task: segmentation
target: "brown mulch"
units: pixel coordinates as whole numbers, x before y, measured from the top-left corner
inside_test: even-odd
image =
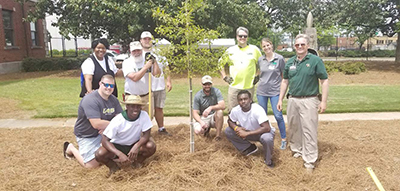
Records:
[[[153,135],[157,145],[157,153],[147,160],[142,168],[136,169],[125,169],[117,172],[110,178],[104,178],[109,170],[104,166],[94,170],[83,169],[76,161],[64,159],[62,155],[62,145],[64,141],[70,141],[77,146],[72,128],[41,128],[19,129],[0,129],[0,175],[1,179],[0,190],[275,190],[279,191],[292,190],[307,191],[378,190],[365,167],[371,167],[386,190],[395,191],[400,191],[400,155],[397,151],[400,132],[400,120],[391,121],[365,121],[321,122],[319,128],[319,158],[316,169],[311,175],[302,167],[303,163],[301,159],[294,159],[288,149],[284,151],[279,150],[280,140],[280,135],[276,132],[274,154],[273,159],[276,164],[275,168],[271,170],[264,165],[261,151],[249,157],[241,156],[227,139],[223,136],[222,141],[218,142],[200,137],[196,137],[195,146],[195,153],[189,153],[189,125],[167,126],[173,137],[161,137],[156,132],[156,127],[153,128]],[[368,72],[357,75],[347,75],[336,73],[329,75],[331,85],[365,84],[400,85],[400,66],[390,62],[367,62]],[[37,72],[0,75],[0,81],[44,77],[79,77],[79,70],[59,72]],[[14,116],[31,117],[31,113],[17,109],[17,102],[9,99],[0,98],[3,107],[13,111]],[[174,76],[173,81],[188,81],[181,76]],[[226,84],[220,79],[214,78],[214,84]],[[210,135],[214,136],[216,131],[212,130]],[[200,81],[198,77],[194,79]]]
[[[70,128],[0,129],[0,170],[1,179],[0,190],[279,190],[319,191],[332,190],[378,190],[365,167],[371,167],[386,190],[400,190],[400,155],[398,151],[398,136],[400,132],[400,121],[347,121],[345,122],[321,122],[319,128],[319,160],[316,168],[312,174],[307,173],[300,158],[296,159],[292,157],[289,149],[282,151],[278,149],[280,141],[278,132],[275,138],[275,147],[273,159],[276,164],[275,169],[270,169],[264,164],[262,155],[260,151],[249,157],[241,156],[225,137],[219,142],[196,136],[195,147],[195,153],[189,153],[189,125],[180,125],[166,128],[174,135],[172,137],[160,136],[153,130],[153,136],[157,144],[157,151],[152,157],[146,160],[144,166],[138,169],[129,168],[117,172],[109,178],[104,178],[109,170],[104,166],[94,170],[83,169],[76,161],[64,159],[62,155],[62,145],[65,140],[77,144]],[[215,136],[215,130],[211,130],[211,137]]]

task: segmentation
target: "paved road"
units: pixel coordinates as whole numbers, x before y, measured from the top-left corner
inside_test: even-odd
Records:
[[[55,128],[64,127],[73,127],[77,118],[59,118],[57,119],[25,119],[21,120],[15,119],[0,119],[0,128],[23,128],[46,127],[57,127]],[[358,120],[400,120],[400,112],[381,112],[377,113],[351,113],[329,114],[320,114],[319,117],[320,121],[335,121]],[[189,124],[190,120],[189,117],[165,117],[165,125],[168,126],[168,125]],[[273,116],[269,116],[272,123],[276,122]],[[155,120],[153,120],[153,124],[156,125]],[[286,116],[283,117],[286,119]],[[224,121],[228,118],[224,117],[226,118]]]

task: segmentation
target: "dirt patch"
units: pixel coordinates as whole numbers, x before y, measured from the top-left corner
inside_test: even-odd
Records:
[[[37,112],[33,111],[22,110],[16,106],[21,103],[20,102],[12,99],[4,98],[0,97],[0,103],[2,103],[2,108],[5,108],[2,110],[2,114],[0,115],[0,119],[14,119],[12,118],[21,119],[28,119],[34,116],[36,113]]]
[[[283,190],[377,190],[375,185],[365,167],[372,167],[377,176],[386,190],[399,190],[400,162],[400,154],[392,151],[397,150],[398,135],[400,134],[400,121],[347,121],[345,122],[321,122],[319,128],[319,161],[313,174],[308,174],[302,166],[303,162],[300,158],[294,159],[289,150],[282,151],[278,149],[280,140],[279,133],[276,134],[273,158],[277,166],[273,169],[267,168],[263,162],[262,153],[258,152],[250,157],[241,156],[225,137],[219,142],[197,137],[195,144],[195,153],[189,153],[189,128],[186,124],[166,128],[174,135],[170,137],[161,137],[152,132],[157,144],[157,152],[145,162],[144,167],[137,169],[126,169],[118,172],[108,179],[104,177],[109,170],[104,166],[94,170],[84,170],[75,160],[67,160],[62,157],[62,142],[71,141],[76,145],[72,128],[0,129],[0,140],[1,172],[2,182],[0,190],[153,190]],[[210,135],[216,135],[214,129]]]

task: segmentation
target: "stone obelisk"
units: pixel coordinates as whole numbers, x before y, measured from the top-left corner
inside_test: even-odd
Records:
[[[317,41],[317,32],[315,28],[313,28],[313,17],[311,12],[309,12],[307,18],[307,28],[306,28],[304,33],[308,35],[310,38],[309,47],[315,50],[319,49],[318,48]]]

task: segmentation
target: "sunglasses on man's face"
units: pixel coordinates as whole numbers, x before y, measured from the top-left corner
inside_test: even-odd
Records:
[[[239,38],[247,38],[249,36],[245,35],[238,35]]]
[[[101,82],[106,88],[114,88],[115,84],[112,84]]]
[[[295,44],[295,46],[296,48],[303,47],[307,44],[303,43],[299,43],[301,44]]]

